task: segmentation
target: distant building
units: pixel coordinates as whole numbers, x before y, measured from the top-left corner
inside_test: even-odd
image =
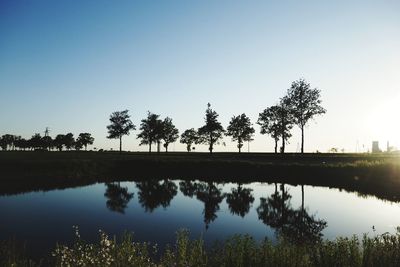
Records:
[[[372,144],[372,153],[380,153],[381,151],[379,147],[379,142],[377,141],[373,141]]]

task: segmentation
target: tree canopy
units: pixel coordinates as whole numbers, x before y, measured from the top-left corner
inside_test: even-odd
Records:
[[[219,139],[223,138],[223,134],[225,131],[221,124],[218,120],[218,116],[219,116],[215,111],[211,109],[211,107],[210,103],[208,103],[206,113],[205,121],[205,125],[198,129],[199,138],[199,142],[210,145],[209,146],[209,150],[211,154],[212,153],[214,144],[218,143]]]
[[[227,128],[226,136],[232,136],[232,140],[238,142],[237,146],[239,150],[239,154],[240,152],[244,142],[253,140],[252,137],[255,131],[249,119],[244,113],[238,116],[233,116]]]
[[[125,135],[129,135],[131,130],[136,130],[135,126],[130,119],[130,115],[128,114],[129,110],[125,110],[121,111],[113,112],[110,116],[109,121],[110,119],[111,124],[107,126],[108,131],[108,135],[107,138],[112,139],[119,139],[120,141],[120,153],[122,150],[122,136]]]
[[[199,137],[197,131],[193,128],[186,130],[182,133],[180,140],[180,143],[185,144],[186,144],[186,148],[188,152],[190,152],[192,148],[192,145],[198,143],[199,139]]]
[[[321,106],[320,91],[316,88],[312,89],[310,84],[303,79],[299,79],[299,80],[292,82],[291,88],[288,89],[287,96],[289,107],[293,117],[293,121],[301,130],[302,137],[301,144],[301,153],[304,153],[304,128],[308,122],[316,116],[326,113],[326,110]]]
[[[174,143],[178,138],[179,136],[179,132],[178,130],[172,122],[172,119],[168,117],[166,117],[163,122],[162,125],[162,130],[161,135],[162,139],[164,142],[164,146],[166,150],[167,153],[168,151],[168,146],[170,143]]]
[[[158,144],[160,143],[162,138],[163,122],[160,118],[159,120],[160,115],[155,114],[150,112],[148,112],[147,118],[141,120],[141,123],[140,128],[141,132],[137,135],[137,138],[141,139],[141,141],[139,145],[149,145],[149,152],[151,152],[151,147],[153,143],[157,143]]]

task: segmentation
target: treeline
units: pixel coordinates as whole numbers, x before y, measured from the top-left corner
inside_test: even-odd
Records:
[[[84,147],[87,151],[87,146],[93,144],[94,140],[90,133],[80,133],[75,140],[73,133],[62,134],[58,134],[54,139],[48,135],[47,130],[46,131],[45,136],[42,136],[38,133],[34,134],[30,139],[26,139],[16,135],[6,134],[0,137],[0,147],[4,150],[52,150],[56,149],[60,151],[64,149],[71,150],[71,149],[80,150]]]
[[[180,136],[180,143],[185,144],[188,152],[192,150],[194,144],[203,144],[208,146],[208,150],[212,153],[215,145],[219,144],[224,136],[230,136],[233,142],[237,142],[237,147],[240,153],[244,143],[253,141],[255,130],[248,116],[244,113],[232,117],[226,130],[218,120],[218,113],[212,109],[209,102],[205,114],[205,124],[197,129],[193,128],[187,129],[179,136],[179,132],[169,116],[161,120],[160,115],[148,112],[147,117],[141,120],[137,137],[141,140],[139,145],[148,145],[150,153],[152,149],[152,145],[156,145],[159,153],[162,144],[167,153],[169,144],[176,142]],[[265,109],[260,113],[256,123],[260,126],[260,133],[268,135],[274,139],[275,145],[275,153],[278,153],[278,144],[281,140],[279,151],[284,154],[293,126],[298,126],[301,131],[301,153],[304,153],[304,129],[307,123],[317,115],[325,114],[326,110],[321,105],[320,90],[313,88],[302,78],[292,83],[285,96],[280,99],[278,103]],[[75,141],[72,132],[65,135],[57,135],[53,140],[47,133],[43,137],[36,133],[31,139],[27,140],[17,136],[7,134],[1,137],[0,144],[3,150],[19,148],[23,150],[30,149],[43,149],[48,150],[57,149],[61,151],[63,148],[79,150],[93,143],[94,139],[89,133],[81,133]],[[132,130],[136,130],[136,126],[132,122],[127,110],[114,112],[109,116],[110,123],[107,127],[108,133],[107,138],[120,140],[120,151],[122,151],[122,136],[129,135]]]
[[[307,123],[317,115],[326,114],[326,110],[321,106],[320,90],[311,87],[304,79],[300,79],[292,83],[285,96],[281,98],[277,104],[263,110],[259,115],[257,123],[261,128],[260,133],[267,134],[273,138],[275,142],[275,153],[278,153],[278,142],[281,141],[280,152],[285,153],[285,146],[291,136],[291,131],[294,125],[298,126],[301,131],[301,153],[304,153],[304,129]],[[232,141],[236,142],[240,154],[244,142],[252,142],[255,130],[249,118],[244,113],[233,117],[225,130],[218,120],[218,113],[212,109],[209,102],[205,114],[205,124],[197,130],[193,128],[185,130],[180,137],[180,143],[186,144],[187,151],[190,152],[194,144],[203,144],[208,145],[210,153],[212,153],[215,145],[219,143],[224,135],[232,138]],[[148,145],[150,153],[152,150],[152,144],[157,145],[157,150],[159,153],[161,142],[167,152],[169,144],[176,142],[179,137],[179,131],[172,122],[172,119],[168,117],[162,120],[159,115],[148,112],[147,117],[142,120],[139,128],[140,132],[136,137],[141,140],[140,145]],[[128,110],[113,112],[110,117],[110,125],[107,126],[108,132],[108,138],[120,140],[120,151],[122,151],[122,137],[129,134],[131,130],[136,130],[136,126],[131,122]]]

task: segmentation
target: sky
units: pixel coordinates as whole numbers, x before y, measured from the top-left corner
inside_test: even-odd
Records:
[[[246,113],[254,124],[256,131],[255,140],[243,150],[273,152],[274,142],[269,136],[259,134],[260,128],[255,123],[260,112],[276,103],[283,97],[293,81],[303,77],[315,88],[321,89],[322,105],[328,112],[310,122],[305,132],[305,152],[325,151],[334,147],[350,152],[370,151],[372,141],[378,140],[382,149],[386,149],[386,143],[400,148],[400,1],[211,1],[120,1],[88,0],[79,1],[15,0],[0,0],[0,135],[8,133],[28,138],[35,133],[43,133],[48,126],[52,137],[58,134],[89,132],[96,138],[92,148],[118,149],[118,140],[107,139],[107,127],[111,112],[128,109],[134,124],[139,128],[140,120],[146,117],[147,111],[170,117],[180,131],[203,126],[208,101],[219,114],[220,123],[226,128],[232,116]],[[123,149],[133,151],[146,151],[147,147],[138,145],[138,129],[123,139]],[[297,152],[300,148],[300,130],[295,126],[286,151]],[[222,144],[215,147],[215,151],[237,151],[236,145],[226,136]],[[185,150],[185,146],[178,142],[170,146],[171,151]],[[207,151],[207,145],[197,145],[195,151]]]

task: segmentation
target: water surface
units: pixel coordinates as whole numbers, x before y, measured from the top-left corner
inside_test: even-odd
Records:
[[[235,234],[249,234],[260,241],[266,237],[274,240],[277,233],[284,234],[295,240],[326,238],[333,239],[338,236],[360,235],[367,232],[371,235],[388,232],[393,233],[400,224],[400,203],[381,200],[371,196],[367,197],[334,189],[319,187],[259,183],[243,184],[226,183],[222,184],[193,181],[167,180],[155,181],[127,182],[89,185],[84,187],[0,197],[0,241],[13,238],[26,242],[29,254],[36,257],[48,254],[49,250],[53,249],[56,243],[71,243],[74,237],[72,226],[78,226],[82,237],[89,241],[97,241],[99,228],[111,235],[120,235],[127,230],[133,232],[136,241],[149,241],[163,247],[166,243],[174,243],[176,230],[183,228],[190,230],[191,237],[196,238],[202,236],[208,246],[219,240],[223,240]]]

